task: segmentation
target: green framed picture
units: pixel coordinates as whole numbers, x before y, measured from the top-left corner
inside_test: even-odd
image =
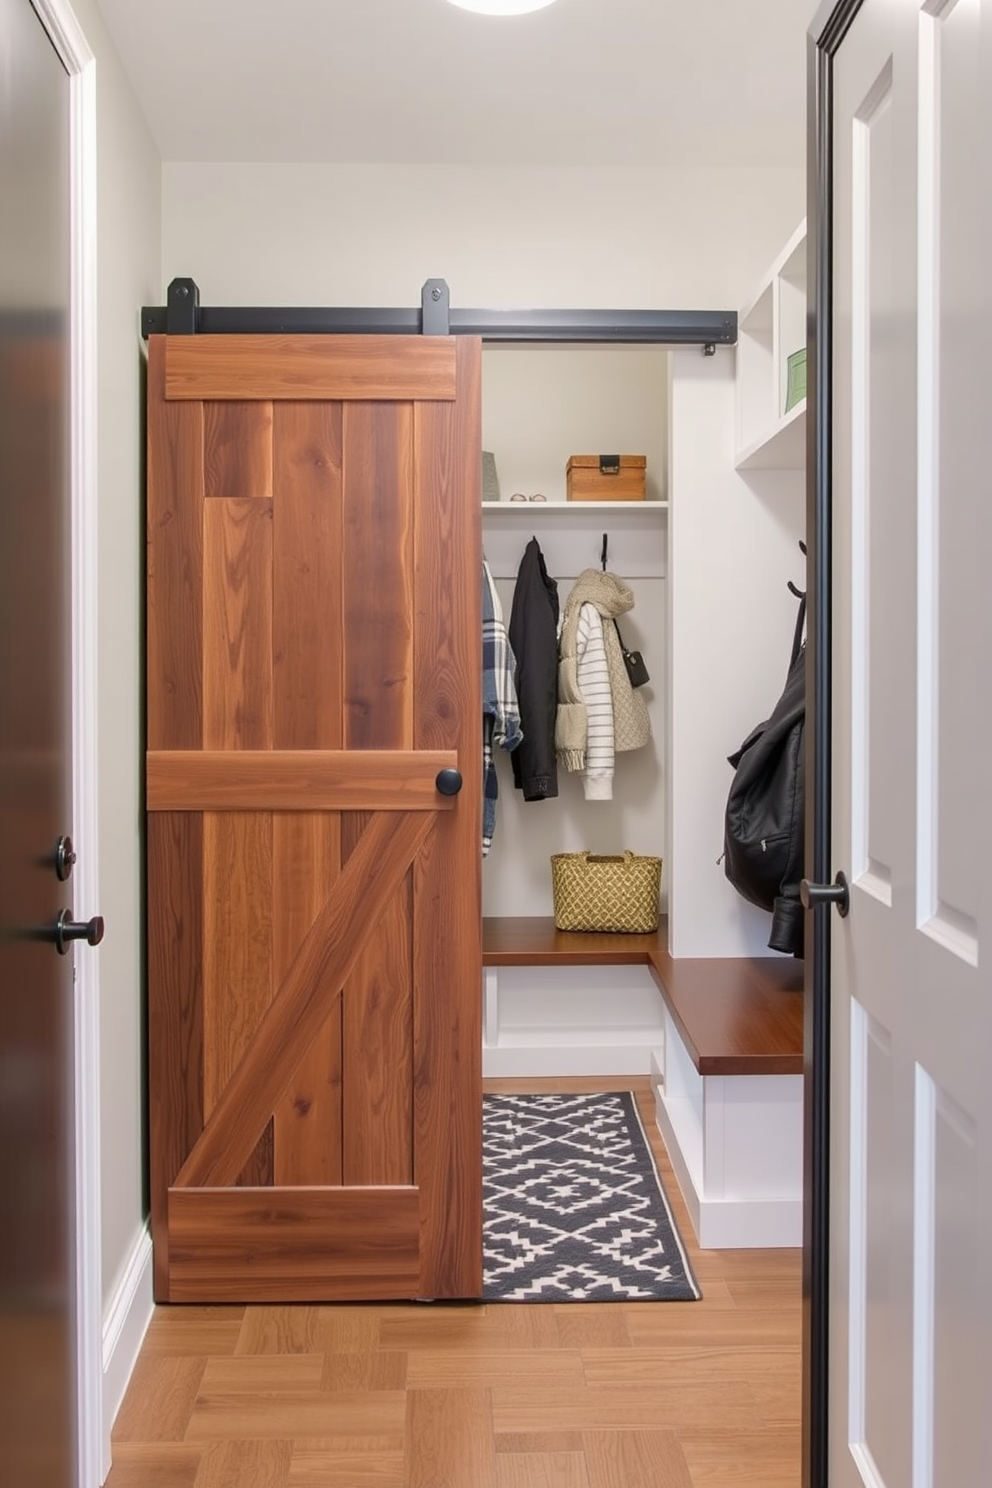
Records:
[[[789,355],[787,359],[787,381],[785,407],[786,414],[806,397],[807,384],[806,365],[806,349],[804,348]]]

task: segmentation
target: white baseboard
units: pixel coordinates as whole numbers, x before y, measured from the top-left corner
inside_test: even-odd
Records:
[[[706,1249],[732,1249],[801,1248],[803,1236],[803,1200],[724,1200],[714,1201],[702,1199],[700,1203],[700,1247]]]
[[[152,1267],[152,1243],[147,1224],[137,1234],[117,1289],[105,1312],[103,1326],[102,1384],[103,1470],[101,1482],[105,1481],[111,1466],[111,1431],[126,1390],[154,1309]]]

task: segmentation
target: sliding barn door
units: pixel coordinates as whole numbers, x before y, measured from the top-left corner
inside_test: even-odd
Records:
[[[148,727],[149,1083],[156,1297],[189,1302],[476,1296],[481,1290],[480,844],[481,840],[480,345],[467,338],[328,336],[153,337],[149,346]]]

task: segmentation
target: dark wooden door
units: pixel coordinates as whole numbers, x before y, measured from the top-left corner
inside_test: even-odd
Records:
[[[53,941],[56,916],[73,901],[55,874],[55,841],[70,830],[71,751],[69,605],[69,80],[28,0],[0,0],[0,1477],[4,1482],[61,1488],[73,1479],[72,1078],[72,958],[57,955]]]
[[[148,599],[149,1017],[153,1227],[156,1294],[161,1301],[290,1300],[475,1296],[481,1291],[481,729],[480,344],[461,337],[153,337],[149,348]],[[461,772],[462,792],[445,796],[436,785],[441,770]]]

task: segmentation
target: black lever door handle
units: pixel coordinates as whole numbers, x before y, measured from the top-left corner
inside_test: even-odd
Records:
[[[91,946],[96,946],[102,941],[104,933],[104,921],[102,916],[95,916],[85,922],[72,921],[71,910],[62,910],[57,917],[51,937],[59,954],[64,955],[68,953],[69,943],[76,940],[84,940]]]
[[[848,880],[843,872],[838,872],[833,884],[814,884],[805,879],[801,880],[799,888],[800,899],[804,908],[809,909],[821,903],[835,904],[842,919],[847,916],[850,906],[850,897]]]
[[[461,790],[463,782],[462,775],[457,769],[447,768],[442,770],[437,774],[435,784],[439,793],[446,796],[453,796],[458,794]]]

